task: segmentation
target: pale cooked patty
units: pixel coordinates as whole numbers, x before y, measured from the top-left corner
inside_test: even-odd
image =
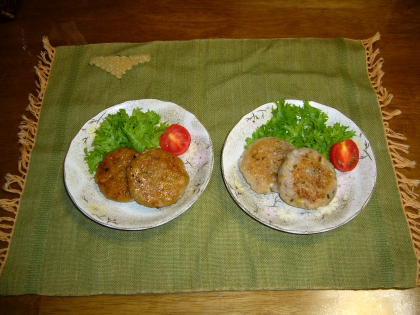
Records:
[[[184,193],[189,181],[189,176],[182,160],[168,152],[158,148],[152,148],[139,153],[131,162],[127,167],[128,185],[131,196],[139,203],[148,207],[161,208],[175,203]]]
[[[275,137],[265,137],[257,140],[247,147],[241,156],[239,162],[239,168],[247,182],[255,192],[264,194],[278,192],[278,171],[279,167],[288,153],[289,153],[296,148],[289,142]]]
[[[334,167],[322,154],[315,150],[307,148],[301,148],[295,150],[288,155],[280,167],[278,175],[279,187],[279,193],[282,200],[289,205],[305,209],[314,209],[329,204],[336,194],[337,188],[337,179]]]
[[[95,176],[95,180],[100,190],[105,197],[112,200],[122,202],[127,202],[133,199],[130,194],[128,186],[126,169],[129,164],[137,153],[135,150],[126,148],[119,148],[105,155],[103,159],[98,165]]]

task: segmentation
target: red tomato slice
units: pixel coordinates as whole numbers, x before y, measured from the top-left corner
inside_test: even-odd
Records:
[[[164,134],[161,135],[159,141],[162,149],[171,153],[177,156],[182,154],[186,152],[189,147],[191,142],[191,138],[190,134],[186,128],[182,126],[177,124],[173,124],[168,127]]]
[[[347,172],[353,170],[357,166],[359,159],[359,150],[356,144],[353,140],[348,139],[334,144],[330,150],[330,159],[335,168],[343,172]]]

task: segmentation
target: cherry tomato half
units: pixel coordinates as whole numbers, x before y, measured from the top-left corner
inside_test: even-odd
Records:
[[[163,150],[167,151],[177,156],[182,154],[186,152],[190,146],[191,140],[191,136],[187,129],[182,126],[177,124],[173,124],[168,127],[164,134],[161,135],[159,140],[160,146]]]
[[[342,172],[347,172],[353,170],[357,166],[359,159],[359,150],[356,144],[353,140],[348,139],[343,141],[336,143],[331,147],[330,152],[330,159],[335,168]]]

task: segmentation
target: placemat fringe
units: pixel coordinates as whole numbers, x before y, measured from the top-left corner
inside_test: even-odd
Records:
[[[21,147],[20,151],[21,155],[18,166],[19,175],[6,174],[6,182],[3,188],[8,192],[21,196],[23,192],[26,177],[29,166],[30,156],[34,146],[38,123],[39,116],[51,69],[52,64],[55,54],[55,48],[51,46],[47,37],[43,37],[43,46],[45,50],[40,53],[38,65],[34,67],[38,81],[36,81],[37,95],[28,94],[29,104],[26,109],[33,115],[35,119],[27,118],[24,114],[22,117],[23,119],[19,127],[20,129],[18,136]],[[7,243],[7,248],[0,249],[0,274],[7,258],[8,250],[13,232],[14,224],[17,218],[20,201],[20,197],[12,199],[0,199],[0,207],[15,216],[7,217],[0,217],[0,241]]]
[[[6,256],[7,248],[4,248],[0,249],[0,260],[4,260]]]
[[[389,127],[388,121],[400,114],[401,110],[387,111],[383,109],[391,102],[393,96],[382,85],[382,78],[384,74],[382,67],[384,59],[378,58],[379,49],[373,50],[373,44],[381,38],[378,32],[372,38],[362,41],[366,50],[367,72],[372,85],[376,93],[379,106],[381,110],[384,129],[397,183],[399,188],[401,200],[409,226],[414,249],[419,265],[417,279],[417,284],[420,286],[420,204],[417,200],[418,196],[413,189],[419,185],[420,180],[409,179],[396,169],[403,168],[414,168],[416,163],[401,156],[401,153],[408,153],[409,146],[397,141],[407,140],[404,135],[392,131]],[[39,117],[55,54],[55,48],[50,45],[48,38],[44,36],[43,41],[44,51],[39,54],[40,61],[35,68],[37,76],[37,95],[28,95],[29,103],[27,110],[33,115],[34,120],[22,115],[23,121],[19,127],[20,131],[18,135],[21,146],[21,157],[18,163],[18,170],[20,175],[7,174],[4,189],[10,193],[17,194],[18,198],[0,200],[0,207],[9,212],[10,216],[0,217],[0,241],[5,242],[8,248],[0,248],[0,274],[6,261],[13,232],[13,227],[18,215],[20,199],[24,189],[26,177],[29,167],[30,157],[35,141]]]
[[[384,61],[383,58],[376,59],[379,53],[379,49],[374,50],[373,44],[380,39],[380,34],[378,31],[372,38],[361,41],[366,50],[367,69],[369,78],[377,96],[378,103],[381,109],[382,118],[389,152],[393,163],[395,176],[398,184],[401,200],[409,226],[414,249],[418,262],[417,285],[420,285],[420,203],[417,199],[419,195],[414,192],[414,188],[419,185],[420,180],[409,179],[396,169],[409,168],[414,168],[417,163],[401,156],[401,153],[409,154],[409,146],[400,142],[392,141],[391,139],[404,140],[408,139],[404,135],[397,133],[390,129],[388,121],[401,113],[400,109],[390,112],[383,110],[391,101],[393,97],[382,85],[382,78],[384,74],[382,67]]]

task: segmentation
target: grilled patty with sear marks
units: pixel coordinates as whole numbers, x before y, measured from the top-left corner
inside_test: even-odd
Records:
[[[95,180],[100,190],[105,197],[112,200],[120,202],[127,202],[133,199],[129,191],[127,179],[127,174],[126,170],[129,163],[130,163],[137,153],[134,149],[123,148],[119,148],[105,155],[103,159],[98,165],[95,176]]]
[[[322,154],[315,150],[307,148],[301,148],[295,150],[288,155],[280,167],[278,175],[279,189],[279,194],[283,201],[289,205],[305,209],[315,209],[329,204],[336,194],[337,188],[337,179],[335,170],[333,166]]]
[[[175,203],[184,193],[189,181],[189,176],[182,160],[178,157],[160,148],[152,148],[139,153],[131,162],[127,168],[128,185],[131,196],[139,203],[148,207],[161,208]]]
[[[278,171],[279,167],[288,153],[289,153],[296,148],[289,142],[275,137],[264,137],[255,141],[246,148],[239,161],[239,168],[247,182],[255,192],[264,194],[278,192]]]

